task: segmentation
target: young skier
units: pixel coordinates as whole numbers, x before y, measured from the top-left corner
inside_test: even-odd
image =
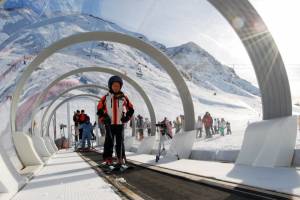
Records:
[[[139,139],[140,141],[143,140],[144,136],[144,121],[142,116],[140,115],[138,115],[137,118],[136,127],[138,131],[139,135]]]
[[[221,136],[224,136],[225,126],[226,128],[226,123],[224,119],[225,118],[221,118],[220,131]]]
[[[159,159],[161,154],[165,151],[165,144],[164,144],[167,139],[168,141],[168,136],[171,140],[172,138],[172,125],[171,125],[169,120],[165,117],[164,120],[156,124],[156,125],[159,129],[160,134],[160,138],[158,150],[158,154],[156,156],[156,161],[157,163]]]
[[[198,119],[195,125],[195,128],[197,132],[196,133],[196,138],[199,138],[197,137],[201,138],[202,137],[203,125],[202,119],[201,116],[198,116]]]
[[[92,137],[93,127],[90,121],[90,118],[87,116],[86,115],[85,122],[80,125],[80,127],[82,130],[82,151],[89,151],[91,146],[91,139]],[[85,150],[85,145],[87,139],[88,148],[86,149]]]
[[[75,130],[75,151],[77,150],[79,139],[79,127],[80,129],[79,124],[79,119],[80,111],[78,110],[75,112],[74,113],[73,118]]]
[[[213,123],[214,127],[214,133],[217,134],[219,133],[218,126],[218,120],[219,119],[215,118]]]
[[[231,136],[232,132],[231,130],[231,126],[230,122],[227,121],[226,124],[227,133],[225,134],[229,135],[230,134]]]
[[[112,165],[112,159],[114,143],[114,138],[116,138],[116,147],[115,151],[117,156],[117,163],[116,168],[127,167],[124,165],[125,157],[124,141],[123,131],[124,129],[123,124],[127,123],[131,118],[134,113],[134,109],[132,104],[129,100],[127,96],[121,91],[123,84],[122,79],[118,76],[113,76],[108,80],[109,93],[102,97],[98,105],[98,111],[97,113],[101,121],[105,126],[106,132],[104,146],[103,158],[107,166],[108,165]]]
[[[80,126],[81,125],[84,123],[85,123],[87,116],[88,115],[86,115],[84,110],[81,110],[80,114],[79,115],[79,121],[78,121]],[[82,140],[83,129],[81,128],[79,128],[79,140]]]
[[[144,127],[147,131],[148,137],[151,136],[151,123],[149,119],[147,118],[145,118]]]

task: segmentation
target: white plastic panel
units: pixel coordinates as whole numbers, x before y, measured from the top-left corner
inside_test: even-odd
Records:
[[[46,146],[48,150],[51,154],[51,155],[55,153],[55,150],[54,150],[50,140],[48,137],[44,137],[44,139]]]
[[[32,139],[34,145],[36,149],[36,150],[40,157],[50,157],[51,155],[51,154],[48,150],[46,146],[45,142],[43,138],[39,136],[33,136]]]
[[[39,156],[33,144],[31,137],[26,134],[21,132],[18,132],[13,134],[13,138],[16,149],[19,156],[22,162],[25,166],[32,166],[39,165],[43,165],[43,162]]]
[[[184,132],[174,135],[169,150],[166,155],[166,157],[175,157],[179,156],[180,159],[186,158],[186,159],[190,157],[192,149],[196,136],[196,131],[194,130],[192,131]]]
[[[10,196],[17,192],[27,181],[27,179],[21,176],[20,175],[16,170],[8,157],[5,152],[5,151],[0,144],[0,181],[1,179],[0,186],[0,193],[6,193],[8,194],[6,197]]]
[[[296,141],[297,129],[297,120],[296,116],[291,116],[289,117],[279,118],[271,120],[266,120],[250,124],[246,130],[244,139],[241,150],[237,159],[236,164],[240,164],[257,166],[266,167],[275,167],[290,166],[293,158],[294,150]]]

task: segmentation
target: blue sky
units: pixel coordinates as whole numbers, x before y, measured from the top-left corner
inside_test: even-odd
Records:
[[[100,6],[100,16],[114,22],[127,29],[144,34],[151,39],[162,43],[168,46],[175,46],[189,41],[193,41],[205,49],[223,63],[234,67],[238,74],[255,84],[256,78],[248,56],[240,40],[227,22],[215,8],[205,0],[159,0],[102,0]],[[300,17],[298,10],[300,7],[300,1],[296,0],[249,0],[253,5],[257,9],[271,31],[280,51],[286,65],[292,89],[292,94],[294,99],[300,99],[300,58],[298,51],[300,40],[298,37],[300,34],[300,26],[296,26]]]
[[[250,63],[247,55],[240,41],[225,19],[205,0],[190,0],[188,5],[185,0],[165,0],[161,1],[149,0],[102,0],[101,6],[101,16],[117,23],[127,29],[144,34],[151,39],[161,42],[168,46],[176,46],[192,40],[210,52],[222,62],[225,63]],[[238,55],[234,52],[239,52],[239,55]]]

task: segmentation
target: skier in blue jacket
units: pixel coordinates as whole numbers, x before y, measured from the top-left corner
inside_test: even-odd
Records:
[[[93,127],[90,121],[90,119],[87,115],[86,120],[86,121],[80,125],[80,127],[83,131],[82,138],[82,150],[85,150],[85,145],[87,139],[88,146],[88,149],[86,150],[89,150],[91,146],[91,142],[90,141],[92,137]]]

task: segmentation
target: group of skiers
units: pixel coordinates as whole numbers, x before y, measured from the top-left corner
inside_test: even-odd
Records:
[[[113,162],[114,141],[116,141],[115,150],[117,165],[120,168],[126,168],[125,164],[126,160],[124,142],[124,127],[130,120],[130,125],[132,128],[134,123],[140,140],[144,139],[144,130],[147,131],[148,136],[151,136],[151,123],[149,119],[139,115],[135,118],[133,117],[134,111],[133,105],[126,95],[122,92],[123,80],[118,76],[113,76],[109,79],[108,84],[109,92],[100,99],[97,107],[98,123],[101,135],[105,137],[103,157],[104,162],[103,165],[111,166]],[[202,137],[203,128],[205,130],[206,138],[210,138],[215,134],[225,135],[225,129],[227,129],[226,134],[231,134],[231,130],[230,123],[225,121],[224,118],[218,119],[217,118],[213,119],[208,111],[203,117],[199,116],[195,126],[197,133],[197,137]],[[75,140],[77,141],[81,140],[82,145],[82,149],[85,149],[85,144],[87,140],[88,147],[87,150],[92,146],[90,141],[93,136],[93,128],[95,128],[96,124],[92,125],[90,121],[90,117],[86,114],[84,110],[77,110],[74,114],[73,118],[75,125]],[[159,133],[166,138],[168,137],[172,140],[173,134],[173,129],[175,129],[175,134],[179,133],[184,125],[184,115],[179,115],[173,123],[166,118],[156,124]]]
[[[75,150],[77,150],[78,145],[77,145],[80,140],[81,142],[81,149],[79,150],[85,151],[89,151],[91,147],[91,140],[95,138],[93,131],[94,128],[90,121],[90,117],[86,114],[84,110],[79,111],[78,109],[75,113],[74,111],[73,119],[75,127]],[[88,147],[86,148],[85,149],[85,145],[87,142]]]
[[[202,136],[203,130],[205,130],[205,136],[206,138],[210,138],[214,135],[216,134],[220,134],[221,136],[225,136],[225,128],[226,130],[226,135],[230,135],[232,134],[230,121],[229,123],[227,120],[226,122],[224,118],[218,119],[220,118],[215,118],[213,119],[209,112],[206,112],[202,119],[199,115],[195,125],[195,129],[197,130],[196,137],[197,138],[201,138]]]
[[[132,124],[134,121],[136,129],[138,134],[136,134],[136,139],[139,140],[143,140],[144,138],[144,130],[146,130],[148,136],[151,136],[151,123],[149,119],[149,118],[146,117],[144,121],[144,117],[139,114],[137,117],[130,121],[130,126],[131,128],[133,124]]]
[[[151,137],[151,122],[148,117],[147,119],[146,117],[144,121],[144,117],[139,114],[135,119],[136,129],[138,134],[136,134],[136,138],[139,140],[143,140],[144,136],[144,130],[146,130],[149,137],[150,135]],[[173,122],[167,119],[167,117],[166,117],[161,121],[157,123],[160,124],[166,124],[165,129],[167,130],[163,130],[163,132],[167,132],[169,135],[173,135],[173,129],[175,129],[175,134],[180,133],[178,132],[182,129],[184,121],[184,117],[185,116],[181,115],[175,119]],[[132,127],[132,124],[133,120],[131,121],[130,122],[130,127]],[[161,130],[158,130],[158,132],[161,132]]]
[[[130,121],[130,127],[132,127],[133,120],[135,122],[135,126],[138,134],[136,134],[136,139],[141,141],[142,140],[144,139],[144,131],[146,131],[148,136],[151,136],[151,121],[147,117],[145,118],[139,114],[137,117]],[[169,134],[170,136],[173,135],[173,129],[175,129],[175,134],[179,133],[183,126],[184,117],[182,115],[178,117],[173,122],[167,119],[167,117],[166,117],[161,121],[156,124],[165,124],[164,129],[166,130],[158,130],[158,132],[165,132]],[[160,127],[158,126],[157,126],[158,128]],[[161,125],[160,128],[162,127]]]

